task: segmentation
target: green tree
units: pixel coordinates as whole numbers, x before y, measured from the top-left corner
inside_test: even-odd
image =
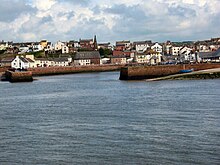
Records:
[[[101,48],[98,50],[101,56],[104,56],[105,54],[105,52],[103,48]]]
[[[104,49],[104,54],[107,55],[112,55],[112,53],[113,53],[111,49]]]

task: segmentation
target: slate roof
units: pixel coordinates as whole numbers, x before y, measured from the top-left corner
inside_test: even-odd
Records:
[[[148,40],[146,41],[138,41],[134,42],[134,45],[141,45],[146,44],[151,45],[152,43],[152,41]]]
[[[68,57],[62,57],[58,58],[39,58],[35,60],[44,61],[48,61],[61,62],[68,62]]]
[[[48,58],[38,58],[35,60],[44,61],[52,61],[52,59],[50,58],[46,59]]]
[[[213,52],[201,52],[200,51],[199,56],[203,59],[211,58],[220,57],[220,47],[217,51]]]
[[[128,40],[125,40],[121,41],[116,41],[116,43],[130,43],[130,41]]]
[[[97,45],[102,46],[106,46],[110,45],[109,41],[108,43],[100,43]]]
[[[35,62],[29,58],[25,58],[28,62],[33,63]]]
[[[62,57],[58,58],[54,58],[53,61],[58,62],[68,62],[68,57]]]
[[[19,57],[19,58],[22,62],[27,63],[29,62],[26,58],[22,57]]]
[[[11,62],[16,58],[12,57],[6,57],[8,58],[4,58],[0,61],[3,63],[7,63]]]
[[[124,45],[128,43],[130,44],[130,41],[116,41],[116,46],[120,46]]]
[[[4,58],[0,61],[3,63],[7,63],[11,62],[16,58],[7,57],[9,58]],[[34,61],[29,58],[19,57],[20,60],[25,63],[32,62],[33,64]]]
[[[88,51],[84,52],[77,52],[74,58],[74,60],[89,59],[100,59],[100,53],[97,51]]]

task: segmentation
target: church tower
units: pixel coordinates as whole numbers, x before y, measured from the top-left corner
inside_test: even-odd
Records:
[[[94,50],[98,50],[98,46],[96,36],[95,34],[94,39]]]

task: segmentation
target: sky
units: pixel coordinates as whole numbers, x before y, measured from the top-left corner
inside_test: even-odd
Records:
[[[89,39],[97,35],[98,42],[114,42],[120,40],[142,41],[147,40],[162,42],[169,40],[174,41],[179,41],[200,40],[209,39],[213,37],[220,37],[220,0],[0,0],[0,40],[19,42],[32,41],[38,41],[46,39],[52,42],[61,41],[77,40],[81,39]]]

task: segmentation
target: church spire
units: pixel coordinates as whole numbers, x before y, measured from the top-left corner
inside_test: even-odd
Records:
[[[96,36],[95,34],[94,39],[94,50],[98,50],[98,46]]]

